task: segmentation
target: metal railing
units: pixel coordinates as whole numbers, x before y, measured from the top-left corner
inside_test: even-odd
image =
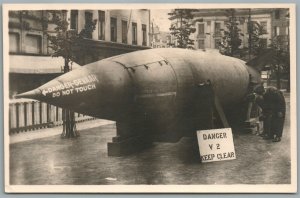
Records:
[[[25,100],[22,99],[18,100],[11,100],[9,103],[9,134],[12,134],[34,130],[62,125],[63,121],[63,117],[62,108],[57,107],[49,104],[34,100]],[[75,118],[76,122],[80,122],[94,119],[96,118],[77,113],[75,113]]]

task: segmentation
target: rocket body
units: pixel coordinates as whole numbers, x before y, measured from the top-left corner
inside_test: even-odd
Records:
[[[199,84],[205,83],[209,80],[212,84],[215,94],[219,99],[223,107],[232,106],[240,102],[246,95],[251,82],[260,82],[260,76],[258,72],[248,66],[241,60],[215,53],[172,48],[160,48],[133,52],[101,60],[87,65],[67,73],[51,81],[32,91],[21,94],[17,97],[26,97],[35,99],[80,113],[104,119],[120,121],[125,120],[131,115],[148,116],[154,125],[162,121],[153,117],[167,118],[173,117],[179,114],[189,117],[191,113],[195,111],[195,104],[206,97],[199,92]]]

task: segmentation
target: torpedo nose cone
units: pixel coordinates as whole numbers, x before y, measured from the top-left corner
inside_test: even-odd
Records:
[[[23,93],[16,95],[15,98],[26,98],[35,99],[39,99],[41,95],[42,94],[40,90],[36,89],[34,90],[33,90]]]
[[[90,64],[62,75],[31,91],[17,95],[16,98],[29,98],[34,99],[53,105],[72,110],[72,111],[101,118],[114,120],[117,116],[125,114],[121,112],[127,111],[132,103],[133,98],[131,88],[132,90],[132,82],[127,70],[119,64],[111,61],[102,60],[91,64]]]
[[[87,96],[90,92],[94,92],[96,88],[96,85],[99,81],[97,77],[93,72],[88,70],[89,69],[81,68],[60,76],[35,89],[27,92],[16,95],[15,98],[27,98],[39,100],[43,102],[60,106],[64,106],[67,103],[75,103],[82,95],[87,94]]]

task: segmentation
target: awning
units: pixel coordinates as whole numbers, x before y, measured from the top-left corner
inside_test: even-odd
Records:
[[[9,55],[9,69],[10,73],[16,73],[37,74],[58,73],[63,73],[62,69],[64,65],[64,59],[61,57],[41,56],[35,56],[15,55]],[[81,66],[74,62],[72,64],[72,69],[75,69],[81,67]]]

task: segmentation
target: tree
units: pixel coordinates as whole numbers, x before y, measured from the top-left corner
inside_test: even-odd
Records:
[[[249,52],[250,56],[253,55],[257,56],[258,55],[261,53],[264,48],[266,48],[266,47],[262,39],[261,40],[261,35],[263,35],[263,26],[261,26],[258,22],[254,21],[250,21],[249,25],[250,29],[248,33],[249,33]]]
[[[252,59],[253,55],[256,56],[263,52],[264,48],[266,47],[261,38],[261,35],[263,35],[264,29],[265,28],[256,21],[252,21],[251,9],[249,9],[248,23],[247,26],[249,38],[248,39],[248,60]]]
[[[64,63],[63,70],[65,74],[71,70],[71,65],[78,55],[83,53],[85,51],[80,43],[86,38],[90,36],[95,29],[96,24],[96,20],[92,21],[86,23],[84,28],[78,34],[76,31],[68,29],[69,23],[67,18],[66,20],[66,11],[50,10],[46,11],[52,15],[51,23],[55,25],[54,32],[50,33],[44,28],[48,39],[50,42],[49,48],[51,48],[53,52],[52,55],[54,57],[64,57]],[[76,129],[75,118],[74,112],[67,109],[63,109],[63,131],[61,136],[67,138],[77,137],[79,135]],[[43,19],[44,27],[48,27],[49,22],[50,22],[48,17]]]
[[[285,43],[287,42],[284,36],[275,36],[271,41],[271,45],[270,45],[272,52],[273,50],[273,55],[271,65],[271,69],[273,74],[275,74],[277,88],[280,89],[281,87],[281,79],[283,76],[283,74],[286,74],[288,79],[288,85],[290,82],[290,57],[289,44]],[[288,90],[289,92],[289,88],[288,86]]]
[[[275,74],[277,88],[280,89],[281,87],[281,78],[286,77],[288,81],[287,86],[287,90],[289,93],[290,89],[290,37],[289,20],[290,16],[288,11],[285,17],[286,17],[286,26],[288,31],[286,35],[275,35],[271,40],[271,42],[270,47],[273,53],[273,55],[271,63],[272,77],[274,77],[273,74]]]
[[[236,16],[235,9],[229,9],[225,11],[228,18],[228,20],[226,24],[226,30],[223,30],[223,35],[222,40],[220,44],[220,52],[225,55],[232,56],[234,56],[239,50],[239,45],[240,47],[242,41],[239,37],[244,35],[239,32],[241,31],[238,27],[238,22],[237,24],[238,19]]]
[[[194,40],[190,39],[190,35],[196,31],[196,28],[192,27],[192,22],[193,16],[192,12],[196,10],[190,9],[175,9],[171,12],[167,14],[171,16],[171,17],[175,17],[177,19],[177,23],[175,24],[171,24],[171,27],[168,29],[171,31],[171,35],[172,35],[176,38],[177,42],[178,43],[172,44],[172,46],[180,48],[191,48],[194,44]]]

